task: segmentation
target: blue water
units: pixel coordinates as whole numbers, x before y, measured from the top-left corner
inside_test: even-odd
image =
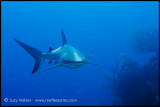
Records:
[[[147,63],[149,59],[154,54],[150,53],[143,53],[145,54],[138,53],[128,47],[126,43],[128,37],[132,35],[133,32],[139,29],[149,30],[153,28],[158,29],[159,27],[159,1],[137,2],[123,2],[125,1],[117,2],[106,1],[96,2],[98,1],[90,2],[79,1],[73,2],[56,1],[50,2],[49,1],[43,2],[30,2],[20,1],[22,2],[14,1],[15,2],[7,1],[2,1],[1,4],[1,56],[1,104],[4,105],[85,105],[89,106],[94,105],[103,106],[108,105],[106,106],[112,105],[112,101],[113,97],[108,90],[102,87],[110,83],[105,79],[105,75],[113,75],[109,68],[118,60],[119,69],[122,64],[121,54],[126,53],[137,62],[140,67]],[[48,47],[57,48],[62,45],[61,34],[61,29],[63,29],[67,39],[67,42],[81,52],[85,54],[91,54],[93,58],[87,61],[100,64],[100,66],[88,64],[76,69],[71,69],[63,67],[58,67],[44,72],[38,75],[31,74],[35,63],[34,58],[29,54],[19,45],[13,40],[13,37],[20,41],[25,43],[43,52],[47,52],[50,48]],[[33,100],[40,99],[76,99],[76,102],[33,102],[35,101],[27,102],[11,102],[12,99],[31,99]],[[53,66],[53,64],[48,64],[49,60],[45,60],[39,71],[47,68]],[[3,100],[7,98],[7,103]]]

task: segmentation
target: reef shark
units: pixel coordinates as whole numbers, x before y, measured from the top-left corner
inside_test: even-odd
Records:
[[[42,52],[37,49],[34,48],[21,42],[14,38],[13,39],[21,46],[32,56],[33,56],[35,60],[35,64],[33,69],[32,74],[37,73],[41,73],[37,71],[44,61],[46,59],[50,60],[49,61],[49,63],[50,65],[53,61],[54,63],[52,67],[42,71],[41,72],[60,66],[62,66],[73,69],[76,68],[78,68],[85,64],[93,64],[97,65],[94,63],[87,63],[87,61],[86,60],[91,58],[92,57],[83,54],[73,47],[67,43],[65,35],[63,31],[64,30],[61,30],[62,40],[62,45],[56,49],[53,49],[50,47],[48,52]]]

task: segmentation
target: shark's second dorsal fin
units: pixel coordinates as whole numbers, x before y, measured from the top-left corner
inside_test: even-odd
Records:
[[[64,33],[63,29],[61,30],[62,36],[62,46],[66,44],[67,44],[66,38]]]
[[[50,52],[54,49],[51,47],[49,47],[49,51],[47,52]]]
[[[52,62],[53,61],[49,61],[48,64],[51,64]]]

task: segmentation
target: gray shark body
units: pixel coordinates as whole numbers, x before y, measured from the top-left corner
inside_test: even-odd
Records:
[[[81,53],[73,47],[67,44],[64,45],[56,49],[49,52],[43,54],[45,57],[51,61],[55,61],[55,63],[57,63],[61,65],[62,66],[69,68],[77,68],[81,66],[85,63],[87,58]]]
[[[78,68],[85,64],[93,64],[91,63],[87,63],[86,61],[87,59],[88,58],[76,49],[70,45],[68,44],[67,43],[63,30],[61,30],[62,34],[62,46],[58,47],[60,48],[54,49],[50,48],[48,52],[45,52],[43,53],[36,49],[19,41],[15,39],[14,40],[20,45],[35,58],[36,62],[35,63],[34,70],[33,68],[32,74],[36,72],[37,72],[38,69],[44,61],[46,59],[48,59],[50,61],[49,64],[54,62],[54,66],[50,68],[49,69],[59,66],[63,66],[65,67],[75,69],[73,68]],[[45,69],[44,71],[46,71]]]

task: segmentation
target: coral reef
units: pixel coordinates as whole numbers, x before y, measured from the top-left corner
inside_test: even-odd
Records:
[[[111,69],[113,75],[111,76],[106,76],[106,80],[110,81],[110,85],[109,86],[105,86],[106,89],[111,91],[112,92],[113,100],[113,105],[126,106],[158,106],[159,104],[159,49],[157,45],[158,43],[159,45],[159,41],[157,41],[157,33],[152,33],[153,35],[146,33],[139,33],[136,35],[134,35],[134,37],[131,42],[130,41],[132,47],[138,51],[143,52],[156,52],[158,56],[152,56],[147,64],[146,64],[141,67],[139,67],[136,61],[135,61],[127,55],[126,54],[122,54],[123,64],[120,69],[117,68],[117,64],[116,62],[116,66],[112,66]]]

